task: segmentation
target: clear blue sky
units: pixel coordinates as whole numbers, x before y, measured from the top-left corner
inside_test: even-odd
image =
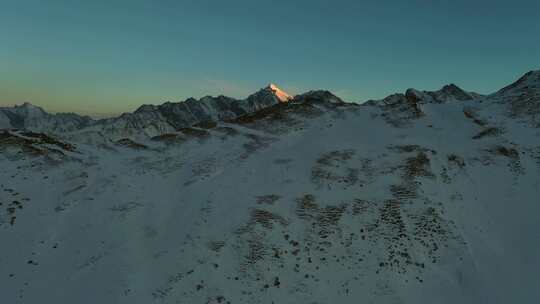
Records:
[[[129,111],[144,103],[159,103],[206,95],[224,95],[243,97],[272,81],[292,93],[318,88],[329,89],[349,102],[377,98],[412,87],[432,90],[452,81],[466,89],[489,93],[507,84],[530,69],[540,69],[540,0],[523,1],[421,0],[412,1],[310,0],[265,1],[249,0],[122,1],[106,0],[0,0],[0,106],[29,101],[51,111],[74,111],[84,113],[105,113]]]

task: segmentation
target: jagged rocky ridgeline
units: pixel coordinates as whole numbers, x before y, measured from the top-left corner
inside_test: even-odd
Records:
[[[40,132],[58,134],[78,132],[95,133],[115,139],[138,137],[153,137],[176,132],[184,128],[211,122],[230,121],[243,121],[277,111],[290,110],[302,105],[307,105],[321,108],[347,105],[354,106],[359,104],[346,103],[329,91],[312,91],[293,97],[271,83],[270,85],[242,100],[223,96],[208,96],[198,99],[190,98],[182,102],[169,102],[159,105],[143,105],[131,113],[125,113],[117,117],[97,120],[72,113],[49,114],[41,108],[28,103],[17,106],[0,108],[0,129],[24,129]],[[500,103],[506,103],[508,112],[513,117],[526,115],[534,116],[540,112],[538,105],[540,80],[540,71],[531,71],[512,84],[491,95],[483,95],[466,91],[453,84],[447,85],[437,91],[420,91],[410,88],[403,94],[393,94],[381,100],[369,100],[362,105],[379,107],[383,110],[388,122],[396,126],[402,126],[412,119],[423,116],[422,104],[472,101]]]
[[[273,84],[266,87],[242,100],[221,96],[214,97],[208,96],[198,99],[190,98],[182,102],[169,102],[159,105],[143,105],[132,113],[124,113],[118,117],[96,120],[86,116],[81,116],[72,113],[66,114],[49,114],[41,108],[28,103],[18,106],[0,108],[0,129],[27,129],[40,132],[60,134],[70,132],[98,132],[113,138],[123,138],[142,135],[152,137],[170,133],[199,124],[211,122],[228,121],[255,113],[278,105],[304,103],[309,102],[335,104],[345,104],[341,99],[327,91],[313,91],[293,97]]]

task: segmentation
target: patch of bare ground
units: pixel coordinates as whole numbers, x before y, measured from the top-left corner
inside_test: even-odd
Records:
[[[0,131],[0,151],[4,151],[8,148],[12,148],[19,149],[19,153],[20,153],[32,156],[54,156],[65,157],[67,152],[77,152],[76,148],[74,145],[60,141],[45,134],[26,131],[22,132],[11,132],[7,130]]]
[[[134,212],[140,208],[144,207],[144,205],[140,203],[136,202],[128,202],[126,203],[118,204],[111,207],[108,209],[112,212],[117,213],[120,218],[126,218],[130,213]]]
[[[416,280],[423,282],[422,274],[428,263],[437,263],[446,258],[455,259],[459,258],[460,251],[453,249],[464,245],[452,231],[452,224],[445,220],[439,205],[428,202],[415,206],[392,199],[376,201],[364,199],[355,199],[350,202],[335,204],[322,204],[311,194],[304,194],[296,199],[295,215],[299,221],[288,220],[268,210],[252,209],[248,223],[237,230],[238,246],[234,246],[239,252],[241,259],[240,271],[242,275],[241,280],[249,280],[255,286],[260,285],[262,290],[276,286],[272,283],[276,279],[267,275],[267,271],[285,268],[289,268],[299,275],[294,281],[319,280],[319,270],[327,270],[342,267],[363,272],[387,273],[391,275],[410,273],[416,274]],[[294,231],[288,230],[289,225],[295,225]],[[282,239],[278,237],[281,232]]]
[[[330,205],[322,207],[317,204],[313,195],[307,194],[296,200],[297,204],[296,210],[296,214],[300,219],[312,221],[313,232],[321,239],[326,239],[331,235],[340,231],[339,222],[347,207],[345,204],[336,205]]]
[[[463,169],[466,165],[465,161],[461,156],[454,154],[449,154],[447,157],[448,162],[451,166],[455,166],[461,169]]]
[[[311,171],[311,180],[319,189],[325,186],[329,189],[339,186],[346,189],[356,184],[359,180],[359,176],[360,172],[359,169],[348,165],[348,161],[352,159],[356,152],[353,150],[336,150],[324,154],[319,157]]]
[[[25,206],[31,199],[24,197],[18,192],[11,188],[4,188],[2,184],[2,189],[0,193],[0,207],[2,211],[0,211],[0,227],[5,224],[10,226],[14,226],[19,212],[23,210]]]
[[[289,102],[287,103],[282,103],[260,110],[256,112],[245,115],[226,121],[230,123],[243,125],[250,128],[261,130],[275,134],[284,134],[293,131],[298,131],[304,129],[305,119],[308,118],[312,118],[322,115],[324,111],[307,102]]]
[[[382,111],[381,115],[386,122],[394,127],[399,128],[408,127],[416,120],[424,116],[425,115],[420,108],[418,104],[418,100],[402,94],[394,94],[381,101],[370,103],[379,107]]]
[[[446,225],[444,220],[436,209],[432,207],[428,207],[420,213],[412,216],[414,228],[413,232],[414,238],[417,241],[426,248],[426,253],[432,263],[436,263],[439,256],[440,245],[446,246],[450,238],[455,238]]]
[[[252,124],[263,120],[276,122],[277,121],[285,122],[295,119],[289,114],[297,114],[301,115],[305,117],[313,117],[323,113],[322,112],[309,103],[300,103],[290,102],[288,103],[282,103],[269,107],[263,109],[253,113],[244,115],[228,121],[228,122],[238,124]]]
[[[207,245],[210,250],[215,252],[218,253],[219,253],[224,246],[225,246],[225,242],[223,241],[209,241]]]
[[[148,146],[136,142],[128,138],[124,138],[117,141],[116,140],[116,144],[120,146],[129,148],[137,150],[144,150],[148,149]]]
[[[354,199],[352,205],[352,214],[356,216],[359,215],[363,215],[367,213],[376,208],[377,204],[374,202],[369,200],[361,199]]]
[[[280,200],[280,196],[275,194],[268,194],[270,195],[266,195],[258,196],[256,197],[257,203],[257,204],[270,205],[274,205],[276,201]]]
[[[416,179],[423,178],[434,178],[435,176],[431,171],[430,160],[427,154],[423,151],[419,151],[413,156],[404,159],[402,164],[398,166],[399,171],[401,171],[401,183],[390,185],[390,191],[397,200],[401,201],[414,199],[418,197],[418,190],[421,184],[422,183]]]
[[[504,132],[502,129],[494,127],[488,127],[484,129],[477,134],[472,137],[472,138],[476,140],[486,137],[494,137],[502,135]]]
[[[533,147],[528,149],[528,151],[527,151],[530,156],[536,163],[538,168],[540,169],[540,146],[536,146],[538,147]]]
[[[193,127],[203,129],[213,129],[217,127],[217,122],[213,121],[202,121],[204,122],[200,122],[194,125],[193,126]]]
[[[239,230],[239,232],[249,231],[253,229],[257,224],[264,228],[269,230],[273,229],[274,223],[278,223],[284,226],[288,225],[288,221],[283,217],[279,215],[263,209],[252,209],[250,212],[250,217],[247,223],[244,227]]]
[[[390,190],[393,196],[397,199],[402,201],[405,200],[410,200],[414,199],[418,197],[417,191],[417,187],[412,186],[408,184],[400,184],[398,185],[392,185],[390,186]]]
[[[447,165],[443,165],[440,172],[441,181],[447,184],[450,184],[457,173],[460,170],[464,169],[466,165],[465,160],[460,156],[456,154],[451,154],[447,155]]]
[[[524,168],[521,164],[520,153],[514,148],[507,147],[499,145],[485,150],[492,155],[504,157],[508,159],[508,166],[511,172],[516,175],[520,175],[524,174]]]
[[[204,140],[210,137],[210,134],[208,130],[189,127],[185,127],[187,128],[182,128],[177,131],[179,131],[188,139],[193,139]]]
[[[283,217],[267,210],[261,209],[252,209],[247,223],[236,230],[236,234],[238,235],[238,240],[240,244],[243,244],[240,249],[244,259],[241,262],[241,271],[248,271],[253,265],[267,257],[270,251],[271,245],[268,241],[265,241],[267,234],[271,232],[276,224],[279,224],[282,228],[288,225],[289,221]]]
[[[181,137],[179,134],[171,133],[167,133],[165,134],[159,135],[151,138],[152,141],[162,142],[166,144],[170,144],[181,143],[185,142],[185,138]]]
[[[382,268],[389,268],[399,273],[405,273],[407,270],[407,265],[413,264],[412,258],[409,252],[410,243],[411,239],[407,231],[406,225],[403,219],[401,208],[403,204],[396,200],[386,200],[379,209],[379,217],[375,223],[376,230],[374,230],[383,241],[390,243],[387,248],[386,255],[379,265]]]
[[[436,155],[436,151],[434,150],[419,146],[420,145],[393,145],[386,148],[390,149],[388,150],[394,151],[400,153],[406,153],[421,152],[425,153],[429,152]]]
[[[488,123],[478,117],[477,113],[473,109],[465,108],[464,107],[463,114],[464,114],[466,118],[470,119],[476,124],[482,127],[486,126],[487,124]]]
[[[193,177],[192,179],[184,183],[185,187],[186,186],[190,185],[196,182],[203,181],[208,179],[216,173],[221,168],[221,164],[217,158],[213,157],[206,157],[206,158],[193,162],[191,166],[191,170]]]
[[[510,117],[515,118],[525,118],[528,120],[529,124],[536,128],[540,127],[540,92],[538,89],[530,88],[526,88],[520,95],[508,97],[503,101],[508,105],[508,112]]]
[[[68,143],[62,142],[45,134],[28,131],[25,131],[20,134],[35,140],[38,143],[43,144],[47,144],[56,146],[66,151],[75,152],[77,148],[73,145]]]
[[[406,159],[405,163],[402,167],[403,173],[403,177],[406,179],[414,179],[418,177],[429,177],[431,178],[435,176],[431,171],[430,164],[430,160],[425,152],[418,152],[417,155]]]
[[[384,269],[388,269],[397,273],[402,273],[423,268],[423,263],[417,262],[409,252],[414,246],[404,217],[407,217],[402,210],[402,203],[393,199],[380,203],[362,199],[356,199],[352,203],[321,207],[315,200],[314,196],[307,194],[297,199],[296,215],[306,222],[307,235],[303,241],[299,241],[300,245],[304,247],[303,254],[307,254],[310,261],[312,256],[317,256],[320,261],[331,261],[346,265],[360,267],[367,267],[374,259],[378,261],[376,270],[377,274]],[[354,248],[364,248],[363,252],[353,251],[347,249],[356,244]],[[347,252],[347,254],[337,256],[334,252]],[[371,257],[370,253],[376,249],[377,254]],[[370,260],[369,264],[364,264],[363,260]]]
[[[253,154],[257,152],[270,146],[270,145],[275,139],[254,134],[244,134],[244,135],[248,140],[247,142],[243,144],[244,151],[240,156],[241,159],[246,159]]]

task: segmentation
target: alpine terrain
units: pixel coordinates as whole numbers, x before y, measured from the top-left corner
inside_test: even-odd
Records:
[[[328,91],[311,91],[293,97],[272,84],[242,100],[221,96],[142,106],[134,112],[99,120],[75,114],[51,114],[32,104],[0,108],[0,303],[311,303],[538,303],[540,292],[540,71],[532,71],[508,86],[485,97],[450,84],[437,91],[412,90],[359,104],[345,102]]]

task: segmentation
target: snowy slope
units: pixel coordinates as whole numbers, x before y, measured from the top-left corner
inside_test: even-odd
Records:
[[[411,98],[411,94],[399,94],[360,106],[347,104],[325,91],[314,91],[233,119],[165,132],[153,138],[133,135],[131,140],[118,141],[104,136],[97,142],[60,139],[32,132],[12,131],[0,133],[0,239],[4,245],[0,254],[0,285],[5,303],[536,303],[539,297],[538,276],[540,269],[540,135],[534,110],[540,104],[537,73],[521,84],[485,97],[439,99]],[[528,107],[516,113],[514,104]]]

